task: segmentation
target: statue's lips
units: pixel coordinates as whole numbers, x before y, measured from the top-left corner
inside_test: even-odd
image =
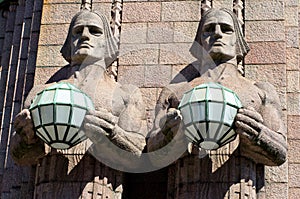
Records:
[[[83,43],[79,45],[78,49],[83,48],[92,48],[93,46],[87,43]]]
[[[219,41],[217,41],[213,43],[212,46],[224,46],[224,43]]]

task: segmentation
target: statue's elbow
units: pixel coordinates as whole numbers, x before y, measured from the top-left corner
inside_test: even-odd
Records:
[[[284,143],[281,148],[280,151],[279,151],[275,162],[276,166],[279,166],[286,162],[287,158],[287,154],[288,148],[287,150],[287,145],[288,144]]]

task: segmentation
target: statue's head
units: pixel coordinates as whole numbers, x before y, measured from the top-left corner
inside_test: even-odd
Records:
[[[73,18],[70,25],[68,35],[66,40],[61,50],[63,57],[70,63],[74,63],[79,64],[83,62],[86,58],[90,58],[96,60],[104,60],[107,66],[113,62],[116,58],[118,53],[117,42],[111,31],[108,21],[104,15],[93,12],[87,10],[83,10],[76,14]]]
[[[191,50],[192,53],[196,58],[201,59],[203,58],[203,50],[207,54],[216,62],[224,62],[235,59],[240,62],[250,49],[243,37],[240,25],[236,16],[233,12],[227,9],[221,8],[223,9],[211,9],[206,11],[203,15],[200,22],[194,44]]]

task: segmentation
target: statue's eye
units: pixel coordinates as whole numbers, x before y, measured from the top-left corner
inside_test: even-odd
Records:
[[[211,35],[214,31],[215,33],[215,25],[212,24],[204,26],[203,31],[203,36],[206,36],[204,37]]]
[[[232,26],[226,24],[222,24],[221,27],[222,32],[228,34],[230,34],[234,32],[234,30]]]
[[[83,32],[83,27],[81,26],[77,26],[79,27],[74,27],[72,30],[72,34],[75,36],[76,35],[84,33]]]
[[[90,34],[97,36],[101,36],[103,33],[102,29],[96,26],[90,26],[89,29]]]
[[[207,32],[208,33],[216,31],[215,30],[215,25],[208,25],[204,27],[204,31],[202,32]]]

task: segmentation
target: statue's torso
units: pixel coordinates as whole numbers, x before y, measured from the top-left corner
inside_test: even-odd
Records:
[[[257,169],[257,164],[247,158],[242,156],[239,149],[239,138],[237,137],[234,141],[226,145],[215,151],[210,152],[204,157],[198,159],[198,150],[193,150],[192,155],[186,155],[177,161],[174,165],[170,167],[169,178],[174,180],[174,184],[170,186],[173,183],[169,183],[169,193],[168,198],[184,199],[185,198],[201,198],[205,199],[210,198],[214,199],[225,198],[243,198],[247,197],[252,198],[257,198],[257,185],[261,179],[257,179],[257,172],[261,171],[261,167]],[[225,71],[220,75],[217,75],[209,73],[204,74],[199,78],[194,79],[190,82],[184,82],[177,84],[169,85],[168,90],[175,93],[178,101],[182,99],[184,92],[198,85],[209,82],[217,82],[234,91],[240,99],[244,107],[251,107],[258,111],[259,111],[263,102],[264,92],[259,89],[253,82],[241,76],[238,72],[233,74],[229,72]],[[175,174],[175,178],[170,176]]]

